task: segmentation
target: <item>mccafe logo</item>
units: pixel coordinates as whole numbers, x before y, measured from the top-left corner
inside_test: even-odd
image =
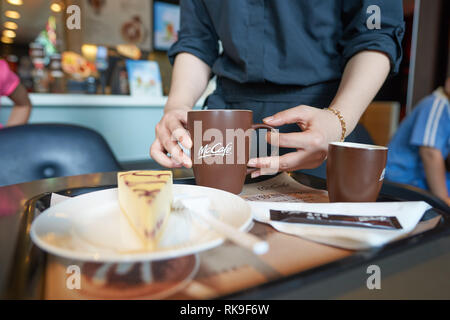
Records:
[[[266,139],[266,131],[262,130],[257,131],[251,128],[245,130],[241,128],[230,128],[225,130],[211,127],[204,129],[202,125],[202,121],[194,121],[193,128],[190,132],[193,143],[193,165],[200,165],[204,164],[209,165],[222,164],[247,165],[249,158],[264,157],[268,157],[268,151]],[[271,155],[278,155],[278,144],[273,144],[270,149]],[[249,147],[253,142],[253,148]]]
[[[198,153],[198,159],[201,159],[214,156],[223,156],[221,157],[227,156],[232,154],[233,143],[229,143],[224,147],[222,143],[216,143],[215,145],[211,146],[210,147],[208,143],[205,146],[201,146]]]

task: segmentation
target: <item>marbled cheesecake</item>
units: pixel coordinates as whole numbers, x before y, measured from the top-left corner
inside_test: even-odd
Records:
[[[132,171],[118,173],[118,194],[120,207],[134,230],[142,242],[145,250],[154,250],[162,233],[163,228],[167,220],[171,210],[172,200],[172,175],[171,171]]]

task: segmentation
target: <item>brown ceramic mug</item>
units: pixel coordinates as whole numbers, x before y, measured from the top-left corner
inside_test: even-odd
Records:
[[[388,148],[380,146],[361,144],[346,142],[335,142],[329,144],[327,164],[327,186],[330,202],[373,202],[377,200],[384,178]]]
[[[249,110],[221,110],[210,110],[192,111],[188,112],[187,121],[187,127],[191,137],[193,144],[191,151],[191,157],[195,179],[197,185],[215,188],[238,194],[242,191],[246,175],[255,169],[247,169],[250,153],[251,135],[255,129],[261,129],[276,130],[269,126],[264,124],[253,124],[253,112]]]

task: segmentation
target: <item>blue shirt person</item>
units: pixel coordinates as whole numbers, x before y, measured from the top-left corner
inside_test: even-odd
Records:
[[[440,88],[419,102],[411,114],[404,119],[389,145],[386,179],[392,181],[411,185],[428,190],[449,203],[450,177],[449,171],[445,169],[445,160],[449,157],[450,145],[450,109],[447,89],[450,93],[450,77],[447,81],[446,89]],[[433,153],[437,156],[428,156],[428,153]]]

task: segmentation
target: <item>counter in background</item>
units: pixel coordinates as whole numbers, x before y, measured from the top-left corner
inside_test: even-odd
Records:
[[[60,123],[84,126],[96,130],[107,140],[117,158],[121,162],[149,159],[149,148],[155,137],[155,127],[163,114],[163,109],[168,97],[140,97],[105,95],[50,94],[30,94],[33,107],[30,123]],[[12,105],[10,100],[6,98],[1,98],[0,123],[6,123],[10,113]],[[203,104],[203,97],[197,104],[195,109],[199,109]]]

